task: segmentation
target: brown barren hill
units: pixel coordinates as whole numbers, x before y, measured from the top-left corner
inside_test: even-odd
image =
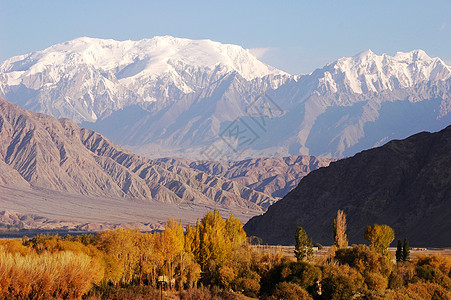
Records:
[[[315,242],[327,245],[333,244],[333,231],[332,222],[339,208],[347,214],[349,244],[365,242],[363,234],[367,225],[380,224],[387,224],[395,230],[396,239],[408,238],[412,246],[451,246],[451,125],[436,133],[421,132],[403,140],[394,140],[380,147],[358,153],[353,157],[333,162],[327,167],[312,172],[302,179],[297,187],[282,199],[270,207],[265,214],[253,218],[244,226],[247,234],[261,237],[264,243],[294,245],[294,236],[297,226],[302,226]]]
[[[0,185],[27,188],[42,189],[92,197],[107,197],[124,198],[165,203],[188,205],[192,204],[216,207],[236,208],[260,212],[275,201],[273,197],[254,190],[222,177],[191,169],[141,157],[121,148],[96,132],[81,128],[69,119],[58,119],[42,114],[29,112],[0,98]]]
[[[296,187],[300,180],[310,172],[319,168],[324,167],[329,165],[332,159],[301,155],[295,155],[286,157],[266,157],[227,162],[227,161],[218,162],[214,161],[195,161],[186,159],[172,158],[164,158],[159,160],[175,165],[189,167],[206,173],[215,175],[230,179],[240,184],[272,196],[281,198],[294,188]]]

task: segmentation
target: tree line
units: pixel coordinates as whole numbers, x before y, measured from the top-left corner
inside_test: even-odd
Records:
[[[93,299],[160,299],[163,288],[182,299],[239,299],[241,294],[251,298],[274,299],[427,299],[431,298],[444,299],[449,296],[451,285],[450,273],[451,265],[450,260],[439,256],[417,258],[413,262],[405,258],[393,264],[387,247],[394,238],[394,231],[386,225],[369,226],[364,233],[371,245],[353,245],[349,247],[346,235],[346,215],[340,210],[330,229],[334,231],[334,244],[324,256],[314,256],[313,243],[303,228],[299,227],[293,235],[295,239],[295,261],[287,255],[266,253],[251,246],[248,240],[259,240],[254,237],[248,239],[240,221],[231,215],[226,220],[215,210],[208,213],[195,224],[187,226],[185,230],[180,222],[170,219],[162,232],[151,233],[128,229],[107,230],[96,235],[65,236],[51,235],[38,235],[31,239],[25,237],[21,240],[4,240],[0,242],[0,298],[21,299],[74,299],[86,297]]]

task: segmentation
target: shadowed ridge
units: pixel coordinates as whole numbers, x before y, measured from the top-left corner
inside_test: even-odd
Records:
[[[364,243],[363,233],[366,226],[376,223],[387,224],[393,228],[397,237],[402,238],[407,237],[413,246],[450,246],[451,236],[449,229],[451,225],[450,205],[451,201],[451,125],[438,132],[434,133],[422,132],[403,140],[394,140],[381,147],[361,152],[352,157],[331,163],[329,167],[314,171],[302,179],[298,186],[284,198],[269,208],[264,215],[252,218],[245,226],[247,234],[261,237],[265,243],[276,244],[294,244],[294,233],[297,226],[302,226],[315,242],[329,245],[333,243],[332,222],[338,209],[343,209],[347,216],[349,243]]]

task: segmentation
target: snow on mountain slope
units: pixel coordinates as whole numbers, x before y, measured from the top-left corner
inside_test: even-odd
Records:
[[[384,90],[392,90],[400,88],[408,88],[425,81],[430,81],[445,80],[451,77],[451,68],[444,63],[441,59],[429,57],[423,50],[415,50],[407,53],[401,52],[396,53],[393,57],[386,54],[378,55],[374,54],[371,50],[366,50],[352,57],[344,57],[329,65],[322,69],[323,73],[322,81],[319,82],[327,89],[334,92],[343,91],[361,94],[363,93],[380,92]]]
[[[226,75],[235,72],[248,81],[267,76],[277,76],[286,74],[257,60],[250,52],[237,45],[223,44],[207,40],[192,40],[164,36],[136,41],[120,41],[97,39],[84,37],[52,46],[44,50],[10,58],[0,65],[0,90],[4,96],[13,101],[26,95],[23,107],[51,114],[58,117],[68,117],[78,121],[94,121],[128,105],[141,102],[176,100],[182,95],[192,93],[211,84]],[[273,84],[278,85],[277,78]]]
[[[368,50],[351,57],[341,58],[310,74],[302,77],[296,82],[290,82],[269,93],[273,99],[290,99],[279,105],[290,111],[297,111],[297,114],[287,114],[285,118],[280,118],[279,127],[284,130],[275,129],[267,134],[277,138],[272,141],[283,145],[287,149],[295,149],[289,154],[318,155],[340,157],[352,155],[359,151],[380,145],[389,140],[404,138],[419,131],[437,131],[451,123],[451,69],[439,58],[431,58],[423,50],[416,50],[406,53],[398,52],[393,57],[386,54],[378,55]],[[264,148],[269,146],[262,141],[257,147]]]
[[[243,159],[247,157],[305,155],[344,157],[396,138],[404,138],[421,130],[436,131],[451,123],[451,69],[439,58],[430,58],[422,49],[404,53],[377,55],[368,50],[351,57],[345,57],[305,75],[290,75],[262,63],[240,46],[222,44],[207,40],[189,40],[166,36],[138,41],[118,41],[83,38],[55,45],[47,49],[7,60],[0,67],[0,94],[27,109],[73,119],[84,126],[102,133],[118,143],[149,157],[175,156],[205,159],[201,154],[205,147],[221,140],[221,136],[230,125],[242,121],[251,126],[257,138],[239,158],[233,149],[226,147],[235,159]],[[259,116],[266,124],[264,128],[259,127],[248,113],[248,108],[258,96],[266,93],[271,98],[279,111],[277,115],[267,114]]]

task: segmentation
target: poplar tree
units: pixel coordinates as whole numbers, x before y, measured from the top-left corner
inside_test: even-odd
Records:
[[[347,227],[346,220],[346,215],[342,210],[338,210],[337,212],[337,216],[333,223],[334,235],[334,242],[337,248],[347,248],[348,246],[347,236],[345,232],[346,232]]]

